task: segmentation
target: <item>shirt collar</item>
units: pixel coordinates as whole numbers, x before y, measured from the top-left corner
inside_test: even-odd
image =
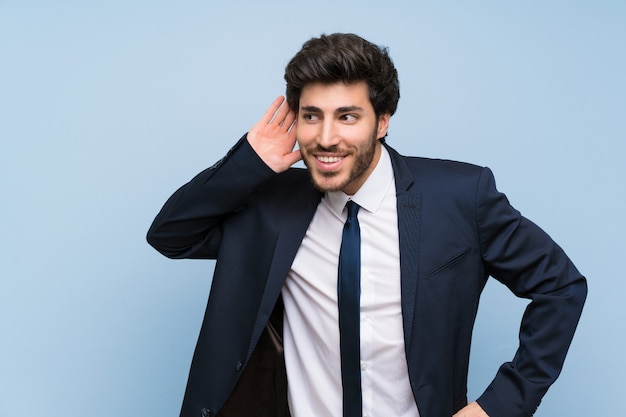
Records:
[[[390,157],[385,147],[381,145],[381,155],[376,166],[364,183],[353,196],[349,196],[341,191],[329,191],[325,193],[323,199],[334,214],[343,219],[342,212],[348,200],[352,200],[361,207],[372,213],[377,211],[386,194],[388,189],[393,184],[394,175]]]

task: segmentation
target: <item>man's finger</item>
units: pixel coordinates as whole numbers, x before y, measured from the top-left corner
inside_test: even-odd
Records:
[[[291,110],[289,110],[281,124],[281,126],[287,130],[291,129],[291,128],[295,121],[296,117],[295,113]],[[286,105],[285,103],[285,107],[289,107]]]
[[[283,101],[280,106],[275,113],[273,122],[277,123],[280,126],[284,126],[286,123],[288,118],[292,112],[290,108],[284,100],[284,98],[283,97]]]
[[[288,162],[289,167],[302,159],[300,150],[299,149],[294,151],[289,154],[285,155],[285,158]]]
[[[281,106],[285,99],[284,96],[279,96],[274,100],[270,106],[266,111],[261,119],[263,123],[269,124],[272,120]]]

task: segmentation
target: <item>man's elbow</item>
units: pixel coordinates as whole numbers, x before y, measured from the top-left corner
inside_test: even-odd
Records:
[[[169,240],[161,233],[157,227],[153,224],[148,231],[146,235],[146,239],[149,245],[163,255],[171,259],[180,259],[181,251],[173,248],[169,243],[168,245]]]

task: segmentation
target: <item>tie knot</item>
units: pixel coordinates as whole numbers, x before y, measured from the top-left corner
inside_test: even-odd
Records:
[[[360,207],[358,204],[351,200],[346,203],[346,207],[348,211],[348,219],[355,219],[357,216],[358,211]]]

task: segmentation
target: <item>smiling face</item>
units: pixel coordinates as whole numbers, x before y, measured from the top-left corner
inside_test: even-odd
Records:
[[[297,140],[305,163],[309,171],[315,186],[322,191],[342,191],[349,195],[355,194],[376,166],[381,155],[381,144],[378,138],[384,137],[387,131],[390,115],[386,113],[377,117],[369,98],[369,91],[366,81],[361,81],[353,84],[337,83],[330,84],[314,83],[305,86],[301,92],[296,130]]]

